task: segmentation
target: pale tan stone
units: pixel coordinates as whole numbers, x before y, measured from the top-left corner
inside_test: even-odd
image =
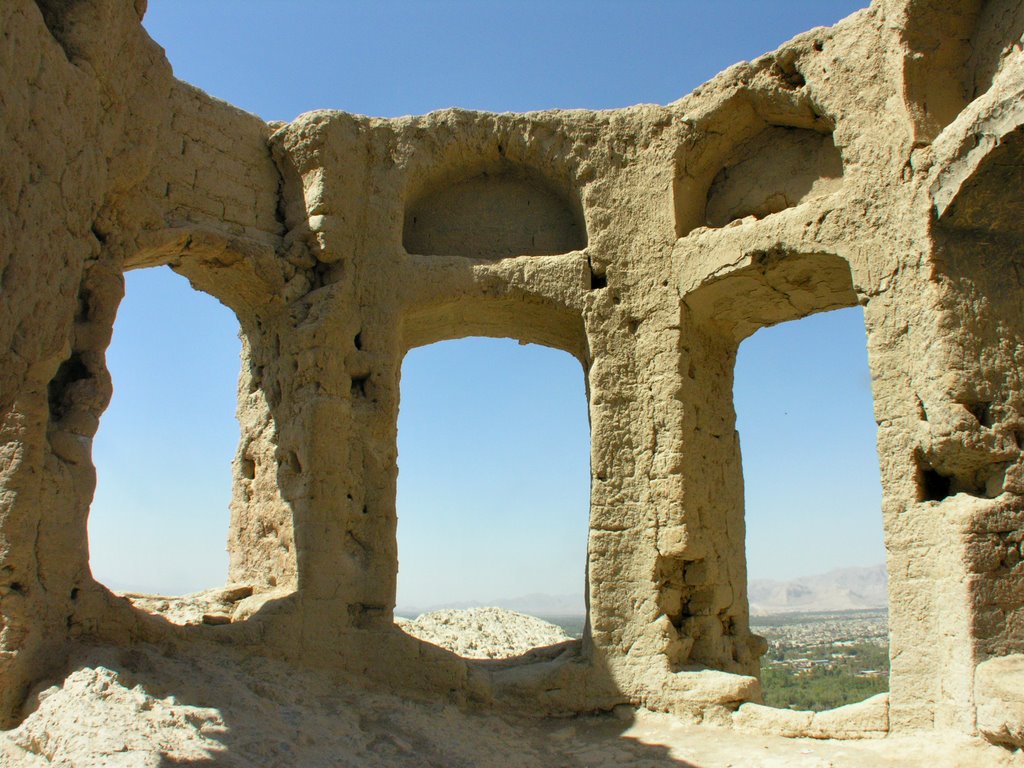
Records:
[[[889,731],[888,715],[889,696],[886,692],[871,697],[863,701],[829,710],[815,713],[807,735],[818,738],[853,739],[882,737]]]
[[[983,736],[994,743],[1015,747],[1024,747],[1024,655],[1016,654],[1009,656],[991,659],[978,665],[976,672],[977,728]]]
[[[626,704],[712,721],[793,718],[743,704],[761,698],[757,678],[764,642],[749,631],[740,443],[732,404],[732,377],[738,343],[760,328],[816,312],[862,304],[866,317],[889,569],[892,680],[885,722],[891,731],[976,734],[978,663],[1024,653],[1024,13],[1016,0],[881,0],[829,29],[812,29],[776,51],[735,66],[671,105],[504,115],[446,109],[426,116],[381,120],[331,111],[308,112],[291,123],[268,125],[173,78],[163,53],[139,24],[144,2],[81,0],[75,3],[9,0],[0,5],[0,718],[13,723],[28,689],[60,668],[76,643],[187,643],[212,638],[240,652],[266,655],[408,692],[569,714]],[[396,418],[402,357],[411,347],[467,335],[499,335],[556,347],[576,356],[585,370],[592,436],[587,635],[571,654],[485,669],[405,635],[393,623],[396,575]],[[243,434],[234,465],[229,538],[230,581],[253,586],[253,595],[203,611],[186,627],[134,607],[93,580],[88,563],[86,523],[95,477],[90,444],[112,390],[104,356],[128,269],[168,264],[237,314],[243,333],[238,415]],[[885,732],[880,700],[813,719],[823,734]],[[202,626],[202,612],[233,617],[221,626]]]
[[[736,727],[745,730],[788,737],[806,737],[810,731],[814,713],[809,711],[805,711],[775,708],[753,703],[745,703],[734,713],[733,722]]]
[[[883,693],[853,704],[819,712],[775,708],[752,703],[744,703],[733,714],[733,724],[740,729],[789,737],[824,739],[859,739],[884,737],[888,732],[888,694]]]

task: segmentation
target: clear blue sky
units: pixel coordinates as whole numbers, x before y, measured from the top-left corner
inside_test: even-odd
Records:
[[[309,109],[332,108],[380,116],[415,114],[449,106],[504,111],[567,107],[607,108],[673,101],[736,61],[753,58],[812,26],[830,24],[866,4],[866,0],[664,2],[581,0],[534,2],[294,2],[150,0],[145,26],[166,51],[178,77],[269,120],[289,120]],[[399,605],[418,606],[544,592],[582,596],[588,492],[588,433],[581,368],[566,353],[500,340],[466,340],[415,350],[404,360],[399,439]],[[238,325],[229,311],[164,268],[130,273],[108,358],[116,393],[94,443],[99,485],[89,524],[95,576],[114,588],[183,592],[224,583],[231,458],[236,448],[235,387],[239,366]],[[860,310],[855,308],[761,331],[743,344],[737,368],[736,399],[747,489],[748,553],[752,578],[787,577],[883,560],[875,436]]]

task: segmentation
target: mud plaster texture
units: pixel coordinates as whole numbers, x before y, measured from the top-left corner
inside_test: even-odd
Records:
[[[587,712],[628,704],[691,719],[799,734],[792,715],[759,709],[758,660],[766,644],[749,630],[742,474],[731,396],[737,345],[759,328],[835,308],[863,305],[876,417],[889,576],[892,671],[889,698],[812,725],[816,736],[932,732],[977,735],[976,667],[1024,652],[1024,387],[1019,360],[1024,350],[1024,92],[1024,5],[1018,0],[880,0],[832,28],[812,30],[753,62],[738,64],[673,104],[613,110],[493,114],[452,110],[389,121],[324,110],[271,126],[176,80],[162,52],[140,26],[145,0],[4,0],[0,8],[0,716],[13,725],[32,686],[63,668],[77,644],[214,643],[401,693],[544,714]],[[569,652],[521,665],[486,666],[411,637],[393,623],[396,575],[396,428],[401,360],[411,347],[470,335],[509,337],[565,350],[579,360],[586,377],[592,435],[587,631]],[[176,624],[111,593],[90,575],[86,522],[95,481],[90,444],[112,389],[104,358],[127,270],[166,264],[236,312],[244,336],[229,547],[231,595],[248,594],[214,623]],[[1020,735],[1019,706],[985,683],[985,734]]]

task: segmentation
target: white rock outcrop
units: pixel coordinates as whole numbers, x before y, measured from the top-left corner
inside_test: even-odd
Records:
[[[406,632],[420,639],[451,651],[464,658],[479,659],[505,659],[520,656],[535,648],[555,645],[573,640],[560,627],[532,616],[495,607],[441,610],[421,614],[413,620],[397,619],[396,623]]]

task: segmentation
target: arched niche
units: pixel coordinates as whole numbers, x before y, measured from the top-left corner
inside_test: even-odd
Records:
[[[427,182],[407,201],[404,217],[403,246],[408,253],[424,255],[454,255],[477,259],[496,259],[519,256],[554,255],[584,249],[587,244],[586,229],[579,203],[570,194],[531,169],[505,164],[465,170],[460,173],[442,173]]]
[[[842,158],[830,135],[806,129],[770,126],[748,141],[737,147],[727,164],[716,174],[709,187],[706,203],[706,221],[709,226],[722,227],[733,221],[751,216],[759,219],[798,205],[805,200],[830,194],[840,186],[843,173]]]
[[[702,157],[695,160],[687,158],[677,171],[674,187],[677,237],[684,237],[698,227],[719,228],[749,216],[761,219],[811,200],[829,196],[841,187],[844,171],[842,156],[825,124],[809,127],[771,124],[749,119],[734,131],[731,141],[720,140]]]

